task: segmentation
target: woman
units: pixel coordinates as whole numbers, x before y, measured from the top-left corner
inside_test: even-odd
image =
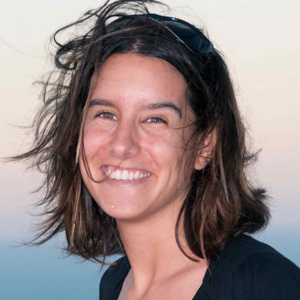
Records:
[[[63,230],[66,234],[69,253],[104,263],[107,255],[126,254],[107,270],[100,283],[100,299],[226,299],[300,299],[300,272],[297,267],[270,247],[256,241],[243,233],[253,233],[265,227],[269,218],[264,190],[251,185],[245,174],[245,167],[256,157],[247,151],[245,144],[245,131],[239,112],[227,68],[220,54],[201,30],[181,20],[149,13],[146,4],[160,4],[152,0],[135,1],[125,0],[105,3],[100,9],[88,12],[82,19],[57,32],[54,39],[59,47],[55,59],[58,75],[54,72],[44,86],[44,104],[36,120],[36,140],[32,150],[17,158],[34,158],[34,164],[45,172],[46,195],[43,200],[48,218],[42,225],[38,244],[44,243]],[[62,44],[57,39],[60,33],[76,24],[82,28],[87,24],[92,24],[84,34]]]

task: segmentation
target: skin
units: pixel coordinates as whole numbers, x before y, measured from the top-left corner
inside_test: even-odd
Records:
[[[135,300],[140,299],[192,299],[201,284],[207,268],[205,260],[194,262],[185,257],[178,247],[175,238],[175,226],[178,214],[188,191],[188,179],[194,167],[200,170],[208,161],[202,156],[197,157],[193,166],[185,169],[189,153],[183,150],[191,133],[191,126],[194,116],[186,101],[186,83],[183,77],[175,68],[165,61],[157,58],[144,57],[134,54],[118,54],[110,57],[101,69],[88,112],[84,128],[84,149],[91,176],[89,176],[81,158],[80,167],[84,182],[95,200],[105,212],[116,219],[126,252],[131,265],[131,269],[124,283],[119,299]],[[109,169],[114,170],[118,169],[144,173],[149,176],[136,180],[117,180],[109,178],[105,172]],[[180,234],[181,244],[189,252],[182,234]]]

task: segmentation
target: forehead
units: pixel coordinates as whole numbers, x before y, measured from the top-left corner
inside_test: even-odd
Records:
[[[121,101],[121,103],[132,105],[145,104],[149,102],[157,102],[170,101],[182,108],[186,105],[186,91],[187,85],[182,75],[177,69],[167,62],[158,58],[146,57],[131,53],[129,54],[116,54],[108,58],[101,69],[97,80],[97,84],[93,94],[93,98],[98,98],[111,101]]]

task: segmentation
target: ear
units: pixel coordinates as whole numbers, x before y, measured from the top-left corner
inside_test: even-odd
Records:
[[[194,167],[196,170],[200,170],[204,168],[210,161],[212,157],[211,156],[215,147],[217,139],[217,133],[216,129],[213,129],[213,130],[210,134],[209,133],[201,144],[200,149],[197,154]]]

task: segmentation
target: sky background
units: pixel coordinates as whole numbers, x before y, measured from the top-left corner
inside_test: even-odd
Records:
[[[186,0],[182,1],[163,1],[175,10],[168,15],[176,16],[205,27],[215,47],[223,52],[231,73],[242,113],[246,120],[249,132],[252,137],[252,149],[257,150],[262,149],[255,171],[251,172],[251,176],[255,182],[260,182],[267,188],[271,197],[270,202],[273,218],[267,230],[255,236],[272,246],[300,266],[300,187],[299,173],[300,159],[300,94],[299,90],[300,82],[300,41],[298,31],[300,27],[300,2],[296,0],[279,1],[275,0]],[[35,171],[25,169],[27,165],[19,163],[9,164],[0,163],[0,299],[8,300],[21,298],[25,300],[71,299],[76,300],[98,299],[98,286],[101,274],[99,265],[88,262],[80,263],[75,258],[65,258],[59,248],[63,241],[63,237],[38,248],[16,247],[23,240],[30,239],[30,232],[36,219],[31,216],[39,212],[32,205],[38,200],[38,195],[30,193],[38,187],[43,177]],[[1,141],[0,158],[20,153],[30,145],[31,136],[18,127],[30,124],[38,105],[39,87],[32,83],[41,79],[49,70],[51,62],[49,38],[55,30],[68,23],[75,20],[87,10],[99,6],[103,1],[87,0],[17,0],[1,2],[0,21],[0,70],[1,92],[0,135]]]

